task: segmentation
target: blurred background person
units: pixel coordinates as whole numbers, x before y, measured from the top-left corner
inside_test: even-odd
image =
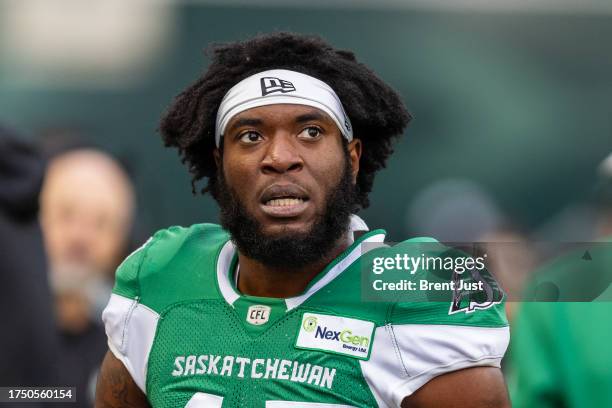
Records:
[[[0,343],[0,386],[57,386],[58,341],[55,329],[47,277],[47,266],[38,219],[39,195],[44,173],[44,164],[41,156],[32,144],[17,136],[8,130],[0,127],[0,252],[2,259],[0,266],[0,307],[2,311]]]
[[[507,316],[510,323],[514,320],[516,311],[522,299],[525,283],[529,280],[538,259],[538,255],[528,236],[517,223],[507,219],[506,223],[484,234],[477,239],[483,252],[487,254],[486,266],[503,289],[507,296],[506,307]]]
[[[128,176],[116,160],[101,151],[81,148],[59,153],[50,159],[41,195],[41,223],[50,266],[50,276],[60,337],[60,356],[62,363],[60,383],[75,385],[80,406],[91,406],[93,399],[92,389],[97,371],[106,350],[106,339],[100,318],[101,305],[108,301],[114,271],[127,252],[132,224],[135,202],[133,187]]]
[[[488,192],[474,180],[454,178],[437,181],[415,194],[406,216],[407,229],[417,236],[432,236],[443,242],[453,245],[477,243],[478,250],[487,255],[486,266],[507,295],[506,311],[509,320],[513,319],[517,301],[522,298],[523,285],[535,265],[536,257],[527,235],[519,224],[503,211]],[[462,247],[469,252],[470,248]]]
[[[481,237],[499,229],[506,221],[506,217],[489,192],[475,180],[456,178],[448,178],[431,183],[423,189],[414,193],[409,207],[406,213],[406,227],[414,236],[431,236],[443,242],[456,243],[465,243],[479,241]]]
[[[596,236],[601,237],[608,241],[612,241],[612,152],[602,162],[598,168],[599,180],[596,186],[596,198],[595,202],[596,210],[599,216],[595,225]]]

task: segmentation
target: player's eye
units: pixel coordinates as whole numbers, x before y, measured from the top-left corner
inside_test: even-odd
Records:
[[[323,134],[323,133],[322,129],[316,126],[310,126],[305,128],[304,128],[300,134],[299,133],[299,137],[310,140],[317,139]]]
[[[258,133],[254,131],[247,131],[239,135],[239,140],[244,143],[251,144],[259,142],[262,138],[262,136]]]

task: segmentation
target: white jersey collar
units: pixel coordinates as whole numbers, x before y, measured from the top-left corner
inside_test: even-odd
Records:
[[[288,311],[298,306],[315,293],[334,279],[363,254],[361,244],[367,242],[383,242],[385,238],[385,232],[378,229],[379,233],[368,235],[361,240],[359,245],[353,245],[355,240],[354,236],[354,232],[359,231],[369,231],[367,224],[359,216],[352,214],[350,220],[348,235],[351,245],[344,253],[339,256],[340,260],[302,294],[296,297],[289,298],[285,299]],[[241,296],[236,290],[234,285],[231,282],[231,268],[234,258],[237,254],[235,246],[231,240],[228,240],[222,248],[218,256],[216,268],[218,285],[221,294],[227,302],[231,305]]]

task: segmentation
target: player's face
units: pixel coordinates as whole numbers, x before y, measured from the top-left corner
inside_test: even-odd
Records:
[[[217,162],[222,165],[223,173],[226,183],[240,200],[247,213],[257,221],[263,234],[270,237],[306,233],[310,231],[317,219],[323,215],[328,205],[327,200],[340,181],[347,166],[341,133],[330,117],[320,110],[304,105],[281,104],[258,107],[239,113],[228,123],[223,142],[223,160],[216,154]],[[356,139],[348,145],[351,176],[354,184],[358,170],[361,143]]]

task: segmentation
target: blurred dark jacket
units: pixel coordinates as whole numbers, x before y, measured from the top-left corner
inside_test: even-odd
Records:
[[[53,318],[53,309],[47,277],[47,267],[38,219],[38,198],[44,174],[44,163],[34,147],[5,129],[0,129],[0,312],[0,386],[24,386],[41,385],[58,386],[56,357],[58,349],[58,341]]]

